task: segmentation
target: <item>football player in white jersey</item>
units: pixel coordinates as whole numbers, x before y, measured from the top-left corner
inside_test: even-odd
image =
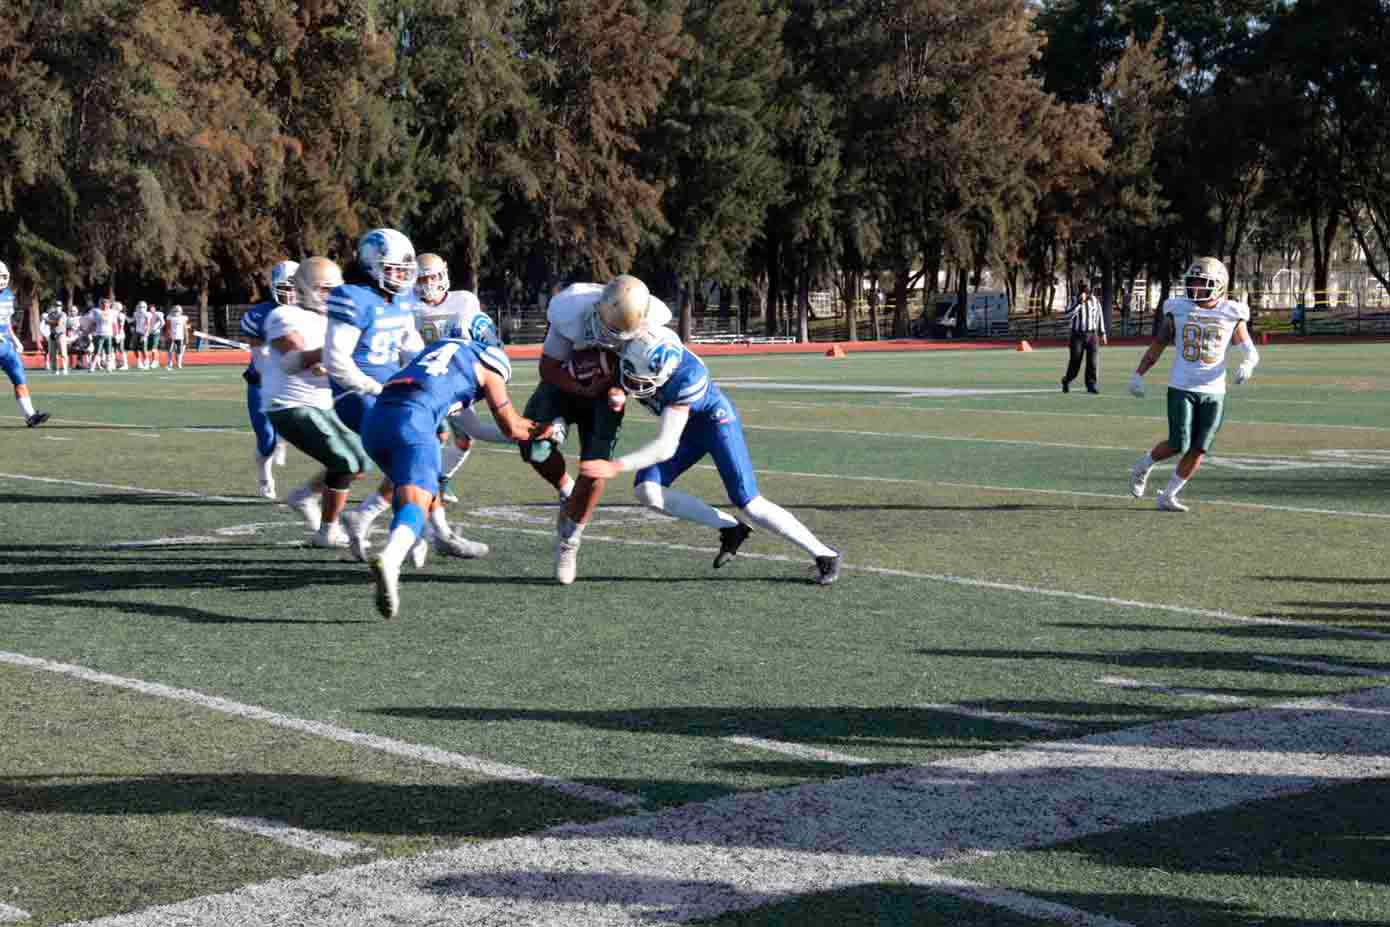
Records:
[[[555,549],[555,579],[562,584],[571,584],[577,575],[577,556],[584,529],[597,506],[607,480],[581,475],[577,481],[570,480],[563,455],[558,450],[568,426],[577,424],[581,438],[580,460],[612,460],[623,416],[622,405],[610,405],[607,392],[614,387],[610,377],[595,376],[585,382],[576,377],[572,362],[577,352],[590,349],[619,351],[626,342],[650,329],[668,325],[673,314],[636,276],[620,275],[604,286],[591,283],[574,283],[553,296],[546,311],[549,326],[539,365],[541,382],[528,401],[524,413],[532,421],[553,423],[556,439],[521,442],[522,457],[561,494]]]
[[[464,340],[485,340],[501,345],[494,320],[483,311],[477,295],[468,290],[451,290],[447,263],[437,254],[427,253],[418,256],[419,272],[415,288],[417,298],[417,327],[427,345],[444,337]],[[440,498],[447,503],[459,501],[449,490],[449,481],[466,462],[474,439],[500,443],[512,443],[495,425],[484,422],[471,407],[453,412],[446,418],[447,434],[441,430],[442,454]]]
[[[61,301],[54,303],[41,319],[41,330],[44,339],[47,369],[55,374],[68,375],[68,353],[67,320]]]
[[[1178,348],[1170,373],[1167,395],[1168,436],[1135,463],[1130,472],[1130,486],[1133,497],[1142,498],[1153,464],[1181,453],[1175,473],[1157,499],[1158,509],[1182,513],[1189,509],[1177,499],[1182,489],[1195,474],[1224,420],[1228,348],[1243,356],[1233,375],[1236,385],[1248,381],[1260,359],[1247,327],[1251,312],[1246,304],[1227,298],[1229,275],[1221,260],[1207,256],[1194,261],[1184,274],[1185,295],[1164,301],[1162,326],[1131,378],[1130,391],[1139,398],[1144,395],[1143,375],[1156,363],[1170,342]]]
[[[90,311],[88,315],[92,330],[92,350],[93,358],[90,366],[90,370],[104,369],[108,372],[115,372],[115,349],[114,342],[117,312],[111,299],[103,297],[97,307]]]
[[[12,382],[15,397],[23,413],[28,427],[36,427],[49,419],[49,413],[35,411],[27,384],[22,357],[22,345],[12,328],[12,320],[15,313],[15,301],[13,292],[9,288],[10,275],[6,265],[0,262],[0,368]]]
[[[183,361],[189,328],[188,318],[184,313],[181,306],[175,305],[171,310],[166,320],[166,326],[168,330],[167,370],[183,369]]]

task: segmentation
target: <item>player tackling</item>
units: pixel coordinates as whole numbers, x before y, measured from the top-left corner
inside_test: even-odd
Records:
[[[1224,420],[1228,348],[1244,356],[1234,373],[1234,383],[1243,384],[1250,378],[1260,359],[1246,326],[1251,315],[1247,304],[1226,298],[1229,276],[1223,263],[1214,257],[1202,257],[1193,262],[1184,274],[1185,297],[1174,297],[1164,301],[1162,327],[1132,375],[1129,388],[1136,397],[1144,396],[1143,376],[1154,366],[1170,342],[1180,348],[1170,373],[1167,395],[1168,435],[1133,465],[1130,472],[1131,495],[1141,499],[1154,464],[1181,453],[1176,471],[1157,498],[1157,507],[1162,511],[1185,512],[1189,508],[1178,500],[1178,495],[1199,468]]]

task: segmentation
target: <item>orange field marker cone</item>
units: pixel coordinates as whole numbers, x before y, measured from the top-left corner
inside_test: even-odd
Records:
[[[1029,352],[1033,350],[1031,344],[1026,339],[1020,341],[1016,349],[1019,352]]]

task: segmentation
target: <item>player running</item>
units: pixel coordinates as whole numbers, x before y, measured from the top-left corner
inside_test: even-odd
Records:
[[[267,362],[260,367],[264,376],[261,388],[264,411],[279,436],[325,466],[324,472],[290,495],[314,535],[310,545],[325,548],[346,547],[349,542],[339,523],[353,480],[367,467],[367,456],[358,437],[337,416],[322,355],[327,326],[325,314],[327,294],[344,281],[338,265],[325,257],[312,257],[298,266],[293,279],[297,300],[277,306],[264,320],[262,330],[269,347]]]
[[[738,414],[733,404],[711,380],[704,362],[683,346],[676,332],[664,328],[651,330],[628,343],[620,356],[620,382],[623,389],[661,419],[656,439],[617,460],[590,460],[580,463],[580,475],[607,480],[623,472],[636,471],[635,494],[640,502],[658,511],[720,530],[720,550],[712,565],[718,569],[732,559],[752,531],[746,524],[671,486],[687,470],[707,455],[712,457],[730,500],[748,523],[779,535],[807,552],[814,560],[817,584],[827,585],[837,581],[841,554],[823,543],[790,512],[761,496]]]
[[[328,330],[324,353],[339,417],[353,431],[362,434],[363,422],[386,381],[424,346],[414,322],[413,289],[419,269],[410,239],[395,229],[379,228],[365,233],[358,242],[355,262],[345,275],[345,284],[332,291],[328,301]],[[367,539],[372,521],[391,507],[392,489],[386,481],[343,519],[355,558],[367,559]]]
[[[240,319],[239,331],[251,348],[250,363],[242,375],[247,384],[247,409],[256,443],[255,452],[258,480],[258,495],[269,500],[277,498],[272,467],[277,463],[284,464],[284,453],[278,446],[278,438],[273,425],[263,410],[262,386],[265,378],[265,367],[270,363],[268,346],[264,331],[264,321],[277,306],[293,304],[295,297],[294,277],[299,265],[292,260],[277,262],[270,270],[269,277],[272,300],[253,305]],[[286,500],[294,509],[313,503],[314,493],[306,497]],[[157,351],[151,347],[152,362],[158,367]]]
[[[13,292],[9,289],[10,275],[6,265],[0,261],[0,367],[13,384],[15,397],[25,418],[26,425],[31,428],[39,426],[49,419],[49,413],[36,411],[31,398],[24,369],[22,354],[23,347],[12,327],[12,321],[15,310],[15,300]]]
[[[612,459],[624,413],[607,402],[609,379],[597,375],[585,383],[576,377],[572,363],[577,352],[594,348],[621,349],[623,344],[646,330],[664,326],[673,318],[669,309],[637,278],[622,274],[605,286],[589,283],[574,283],[551,298],[547,311],[549,326],[539,363],[540,383],[526,404],[525,415],[533,420],[554,423],[557,441],[522,442],[521,455],[559,493],[561,502],[555,547],[555,579],[562,584],[574,583],[577,573],[577,557],[584,530],[601,498],[606,480],[580,471],[579,479],[572,482],[558,447],[568,426],[578,425],[581,439],[580,461]]]
[[[517,413],[505,389],[511,377],[511,364],[500,346],[479,341],[445,339],[431,343],[415,360],[387,381],[365,419],[362,432],[364,446],[394,486],[393,503],[394,515],[388,540],[380,552],[369,560],[376,585],[376,605],[383,618],[394,618],[399,612],[399,572],[408,553],[418,567],[423,565],[427,551],[424,535],[427,523],[435,523],[442,512],[436,497],[441,473],[437,427],[454,404],[470,405],[481,398],[486,401],[501,431],[513,441],[544,439],[550,432],[549,426],[539,425]]]
[[[1227,350],[1237,350],[1244,357],[1234,373],[1234,383],[1243,384],[1250,378],[1260,359],[1247,327],[1251,312],[1246,304],[1225,297],[1230,276],[1221,261],[1213,257],[1202,257],[1193,262],[1184,275],[1185,296],[1168,298],[1162,308],[1164,322],[1131,378],[1129,390],[1138,398],[1144,395],[1143,375],[1154,366],[1170,342],[1180,347],[1170,372],[1167,394],[1168,436],[1135,463],[1130,472],[1131,495],[1141,499],[1154,463],[1182,454],[1175,472],[1156,500],[1158,510],[1183,513],[1189,508],[1178,500],[1178,494],[1196,473],[1225,419],[1226,371]]]

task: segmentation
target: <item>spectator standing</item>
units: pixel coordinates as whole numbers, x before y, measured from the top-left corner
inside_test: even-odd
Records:
[[[1098,300],[1091,294],[1090,287],[1084,283],[1079,286],[1077,301],[1065,318],[1070,322],[1069,359],[1067,370],[1061,381],[1062,392],[1070,392],[1070,383],[1076,378],[1084,355],[1085,363],[1084,379],[1088,393],[1098,393],[1098,347],[1108,343],[1105,319]]]

